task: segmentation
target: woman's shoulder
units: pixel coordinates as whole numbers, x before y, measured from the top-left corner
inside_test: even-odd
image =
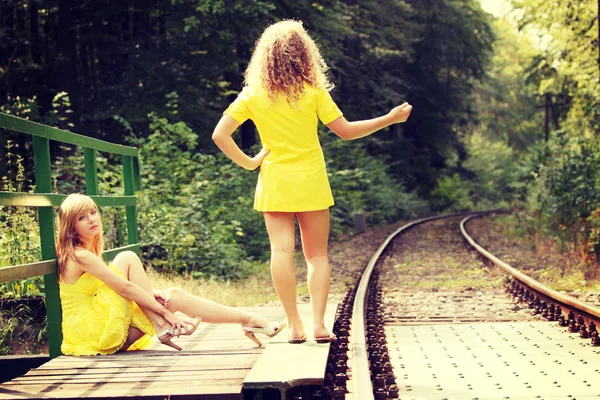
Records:
[[[267,92],[263,89],[259,87],[258,88],[253,86],[244,86],[241,92],[239,92],[238,97],[242,98],[243,99],[250,99],[261,96],[262,95],[266,93]]]
[[[304,92],[310,96],[315,98],[320,97],[327,95],[329,91],[326,88],[319,85],[314,86],[307,83],[305,83],[304,86]]]
[[[74,251],[75,259],[79,262],[77,263],[82,263],[86,264],[99,257],[88,249],[78,247],[74,249]]]

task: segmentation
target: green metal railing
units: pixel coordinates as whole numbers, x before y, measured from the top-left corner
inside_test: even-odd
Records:
[[[105,252],[104,258],[111,261],[120,251],[131,250],[140,253],[137,230],[137,219],[135,190],[141,187],[137,148],[114,144],[65,131],[5,114],[0,113],[0,128],[32,135],[35,169],[36,193],[0,192],[0,206],[16,206],[37,207],[39,223],[42,262],[0,268],[0,282],[12,281],[40,275],[44,276],[45,297],[47,313],[49,352],[50,359],[61,355],[60,349],[62,341],[61,322],[61,314],[56,266],[54,216],[53,207],[58,207],[66,196],[62,194],[52,194],[50,140],[81,146],[84,154],[86,194],[93,198],[98,206],[125,206],[126,210],[128,245]],[[97,164],[97,151],[122,155],[124,191],[124,196],[98,196]]]

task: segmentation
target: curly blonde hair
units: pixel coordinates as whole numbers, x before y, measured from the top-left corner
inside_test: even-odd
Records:
[[[283,94],[290,103],[298,101],[304,91],[304,83],[314,87],[320,87],[330,91],[334,86],[329,80],[326,75],[328,67],[323,58],[317,45],[304,28],[301,21],[289,20],[284,20],[268,26],[256,43],[251,59],[244,75],[245,79],[245,85],[254,88],[264,87],[272,101],[276,101],[279,95]]]

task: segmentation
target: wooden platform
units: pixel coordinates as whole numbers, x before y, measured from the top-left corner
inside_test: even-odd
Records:
[[[0,385],[0,399],[21,399],[44,398],[62,399],[85,398],[108,399],[120,398],[159,399],[243,399],[242,387],[247,386],[255,390],[265,387],[285,388],[308,382],[322,384],[329,345],[317,345],[311,340],[301,345],[287,344],[288,329],[272,339],[262,335],[258,336],[265,345],[271,341],[268,346],[259,348],[244,335],[239,325],[229,324],[201,324],[192,337],[180,337],[176,342],[183,347],[183,351],[178,352],[157,342],[148,350],[115,354],[107,356],[82,357],[62,356],[48,362],[20,377]],[[282,307],[256,307],[244,309],[258,313],[273,321],[284,318]],[[299,306],[308,334],[312,333],[310,306],[305,304]],[[332,325],[336,306],[329,304],[327,321]],[[307,363],[304,369],[289,368],[290,364],[297,365],[297,357]],[[260,367],[250,375],[251,380],[244,382],[254,367]],[[258,363],[264,354],[266,361]]]
[[[281,397],[285,398],[285,393],[291,388],[301,386],[323,386],[325,372],[329,351],[330,344],[318,344],[312,339],[313,326],[311,322],[311,313],[309,305],[303,305],[299,308],[309,340],[301,344],[289,344],[287,340],[289,333],[287,329],[280,335],[274,337],[243,382],[244,389],[261,389],[270,388],[275,389],[281,393]],[[325,320],[327,328],[332,331],[337,305],[330,304],[327,308]]]

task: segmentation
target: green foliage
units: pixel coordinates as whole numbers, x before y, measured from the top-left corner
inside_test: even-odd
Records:
[[[0,284],[0,288],[1,292],[0,297],[2,299],[15,299],[30,298],[43,295],[43,287],[44,289],[43,277],[37,276],[21,280],[3,283]]]
[[[41,257],[39,234],[35,209],[22,207],[0,206],[0,268],[39,261]],[[24,174],[24,170],[20,155],[14,156],[11,151],[13,147],[12,141],[6,142],[6,162],[8,166],[8,175],[2,177],[0,185],[1,190],[7,192],[21,192],[30,188]],[[38,295],[42,291],[43,283],[42,278],[37,277],[11,282],[0,283],[0,298],[18,298]]]
[[[457,173],[456,173],[451,176],[445,176],[438,178],[437,185],[432,192],[432,205],[435,210],[446,210],[450,212],[459,211],[463,211],[473,209],[473,203],[471,199],[469,183],[465,180]]]
[[[481,81],[475,82],[473,94],[476,126],[476,130],[494,141],[502,141],[519,153],[524,153],[539,140],[543,139],[543,108],[538,106],[539,101],[537,97],[538,88],[536,83],[529,75],[530,65],[537,52],[530,40],[525,35],[517,33],[513,23],[505,19],[496,19],[493,24],[496,40],[493,45],[494,53],[485,77]]]
[[[69,115],[73,113],[71,101],[69,95],[65,92],[58,92],[52,100],[50,111],[45,116],[45,123],[52,126],[65,130],[74,127],[74,123],[70,122]]]
[[[428,208],[426,202],[415,194],[408,192],[391,178],[385,160],[376,158],[367,154],[364,145],[357,141],[343,141],[329,133],[329,136],[322,135],[323,146],[328,170],[330,183],[334,197],[335,205],[331,210],[332,214],[332,231],[335,235],[354,225],[354,213],[360,212],[365,213],[369,225],[377,225],[385,223],[390,223],[400,218],[408,218],[424,214]]]
[[[197,135],[183,122],[170,123],[167,119],[153,113],[148,116],[151,133],[147,138],[132,139],[133,143],[139,147],[143,166],[143,182],[144,190],[141,194],[139,220],[145,259],[161,269],[179,272],[191,272],[194,277],[213,276],[229,279],[246,276],[250,258],[241,245],[248,245],[248,251],[254,251],[256,256],[263,256],[267,246],[266,235],[254,235],[258,225],[259,213],[251,213],[251,173],[234,167],[222,157],[191,153],[197,142]]]
[[[371,118],[408,99],[415,106],[410,121],[401,127],[395,126],[360,142],[349,143],[323,139],[336,206],[332,209],[332,229],[335,234],[351,226],[354,212],[365,212],[370,225],[421,215],[429,208],[422,196],[429,194],[444,170],[451,178],[455,172],[448,159],[458,153],[461,163],[466,151],[458,136],[472,112],[473,101],[468,94],[482,75],[493,39],[489,19],[474,0],[415,1],[411,0],[298,2],[288,0],[243,2],[197,0],[147,1],[138,7],[112,0],[82,3],[77,8],[42,0],[23,6],[18,0],[9,0],[0,5],[0,32],[7,40],[0,42],[0,64],[11,68],[0,71],[0,96],[33,97],[41,112],[31,109],[29,117],[117,143],[137,135],[132,143],[140,148],[144,184],[140,197],[139,224],[146,259],[167,270],[190,271],[199,276],[243,277],[248,266],[239,260],[264,259],[269,248],[261,213],[251,211],[257,172],[244,171],[219,154],[210,139],[208,133],[242,85],[242,76],[255,41],[267,24],[286,18],[301,18],[310,34],[315,37],[328,63],[336,88],[332,93],[349,119]],[[56,190],[67,193],[84,191],[81,151],[65,146],[58,148],[54,171]],[[455,166],[464,176],[454,183],[477,183],[478,203],[493,196],[487,169],[482,164],[490,155],[477,155],[467,167]],[[122,185],[118,160],[98,154],[100,193],[118,193]],[[124,218],[120,210],[104,209],[103,214],[109,247],[124,241]],[[439,198],[450,197],[450,204],[464,203],[464,196],[449,194],[450,186],[444,184]],[[242,139],[246,152],[254,142]],[[255,134],[251,128],[243,133],[253,139]],[[15,54],[15,62],[6,62],[8,54]],[[481,174],[480,181],[467,175]]]
[[[514,150],[505,142],[497,140],[491,140],[479,133],[475,133],[469,137],[466,145],[468,157],[461,165],[472,175],[471,197],[474,204],[479,208],[504,207],[511,203],[515,197],[523,195],[525,188],[524,179],[528,172],[526,168],[516,155]]]
[[[600,143],[598,138],[573,138],[563,131],[557,131],[553,140],[546,146],[538,147],[536,156],[531,159],[531,168],[534,172],[528,191],[526,212],[521,221],[525,229],[556,240],[562,248],[577,252],[582,255],[582,263],[587,278],[595,275],[600,252],[599,221],[598,213],[600,209]]]
[[[209,132],[242,85],[243,75],[255,42],[265,27],[276,20],[299,18],[321,48],[336,87],[332,94],[349,119],[371,118],[406,100],[416,105],[406,129],[392,129],[377,136],[384,140],[368,139],[368,154],[406,161],[401,168],[391,168],[388,173],[408,190],[428,193],[444,164],[446,151],[460,145],[452,128],[455,121],[468,118],[471,102],[467,94],[481,74],[492,40],[488,19],[475,0],[416,1],[412,0],[319,1],[309,2],[287,0],[235,1],[187,0],[149,0],[135,5],[116,0],[76,3],[37,0],[32,4],[18,0],[7,0],[0,3],[0,77],[0,99],[34,98],[39,111],[31,111],[28,118],[121,144],[130,134],[147,137],[147,115],[151,113],[183,121],[196,132]],[[201,134],[195,151],[212,153],[216,152],[209,135]],[[246,151],[256,142],[256,132],[251,128],[244,131],[243,146]],[[170,95],[178,97],[178,108],[174,110],[163,100]]]
[[[410,1],[411,9],[408,22],[418,27],[418,39],[411,47],[414,56],[405,68],[409,85],[405,97],[414,107],[409,119],[401,128],[401,136],[393,131],[389,138],[388,150],[383,150],[394,159],[407,160],[403,168],[393,169],[398,179],[406,183],[408,189],[416,188],[422,196],[426,196],[435,186],[437,178],[446,167],[447,157],[453,150],[463,152],[458,135],[471,117],[472,101],[471,94],[475,81],[483,76],[492,48],[494,37],[489,18],[475,0]]]
[[[12,353],[15,342],[20,341],[25,341],[33,344],[33,348],[27,350],[33,353],[38,353],[41,346],[47,342],[47,320],[46,316],[41,322],[37,319],[34,311],[22,303],[7,309],[0,310],[0,355],[8,355]]]
[[[539,57],[532,62],[530,72],[535,78],[538,84],[538,91],[540,95],[550,94],[558,100],[556,107],[560,107],[557,114],[563,119],[565,124],[579,127],[572,134],[598,134],[600,130],[600,66],[598,59],[599,34],[598,27],[598,7],[597,0],[582,0],[578,1],[556,0],[552,1],[538,0],[510,0],[516,11],[514,15],[519,28],[538,37],[542,51]]]
[[[522,199],[525,195],[527,188],[526,184],[530,169],[507,143],[501,140],[492,139],[475,130],[464,138],[464,143],[467,155],[465,160],[448,169],[448,175],[443,175],[438,179],[436,188],[432,192],[432,207],[437,210],[461,211],[476,209],[486,209],[506,207],[513,203],[516,199]]]
[[[549,148],[549,162],[544,166],[545,182],[547,189],[547,195],[541,201],[541,208],[545,214],[551,217],[553,228],[560,225],[571,226],[576,223],[582,218],[588,218],[596,208],[600,207],[600,144],[596,138],[586,139],[582,138],[572,139],[567,136],[565,132],[556,132],[556,139],[551,142]]]

